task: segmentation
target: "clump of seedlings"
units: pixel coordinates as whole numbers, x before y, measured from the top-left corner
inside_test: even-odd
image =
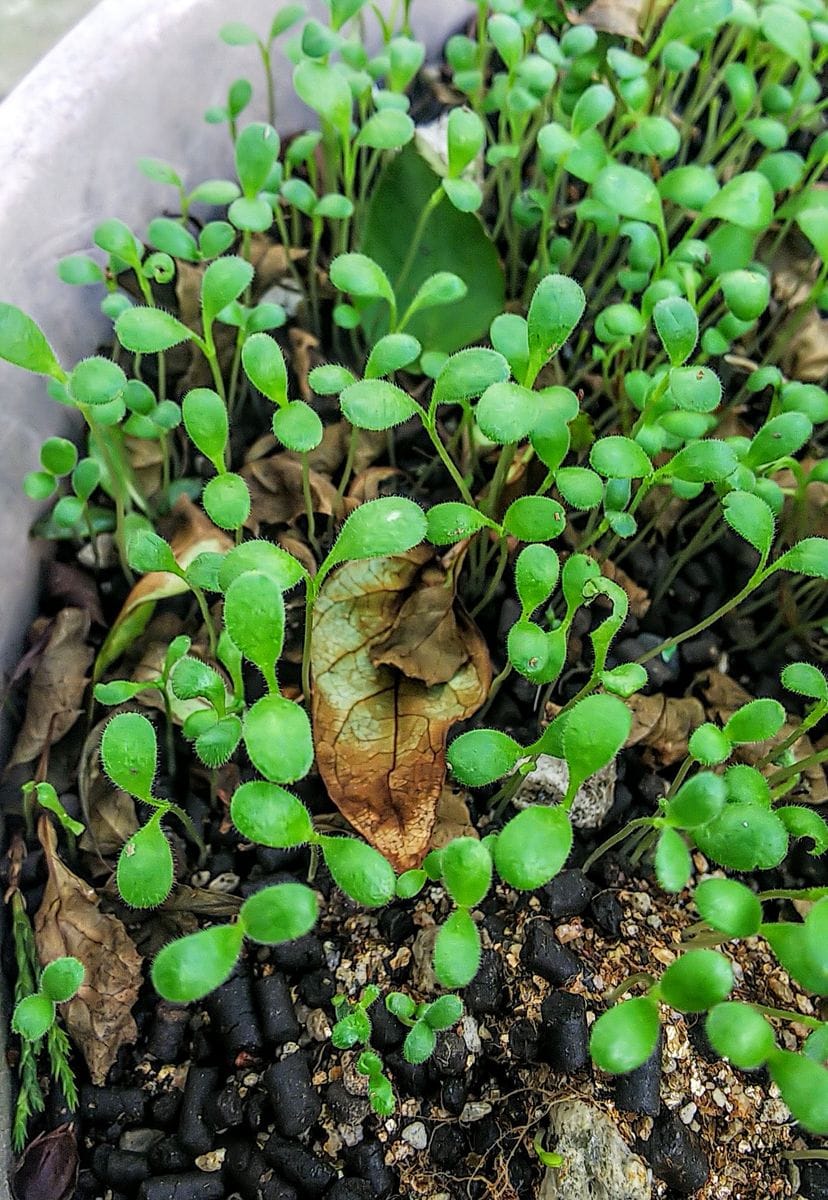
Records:
[[[150,979],[164,1000],[188,1004],[227,981],[246,944],[285,944],[310,932],[320,915],[314,878],[321,865],[355,904],[373,909],[438,888],[452,906],[433,943],[433,974],[446,993],[430,1003],[393,991],[382,1002],[406,1026],[405,1059],[420,1064],[464,1012],[459,996],[481,965],[478,909],[496,882],[527,893],[554,879],[573,851],[572,807],[584,783],[617,759],[632,731],[631,699],[649,686],[648,668],[736,611],[761,611],[783,593],[799,654],[823,659],[828,541],[809,526],[811,490],[828,482],[818,438],[828,416],[828,392],[795,376],[791,348],[806,324],[828,308],[828,210],[821,181],[828,159],[820,83],[828,37],[822,5],[685,0],[648,8],[628,38],[532,0],[495,0],[445,46],[446,113],[430,141],[418,127],[413,101],[426,49],[412,36],[408,5],[380,25],[377,53],[362,39],[363,2],[332,0],[327,23],[284,7],[265,36],[234,22],[221,32],[226,43],[257,48],[265,72],[271,123],[242,123],[253,87],[240,80],[207,119],[228,126],[237,176],[189,186],[170,164],[144,159],[140,169],[168,189],[143,238],[114,218],[92,234],[100,256],[73,255],[59,266],[66,283],[105,287],[102,309],[114,324],[113,351],[64,365],[31,317],[0,304],[0,357],[46,378],[49,394],[84,420],[83,456],[64,438],[48,438],[25,488],[35,500],[59,495],[39,533],[98,553],[110,533],[132,594],[98,652],[92,702],[111,712],[99,750],[111,783],[136,801],[141,822],[119,852],[114,883],[127,906],[155,909],[176,887],[175,834],[203,861],[205,833],[167,786],[185,753],[212,779],[232,760],[242,772],[226,813],[243,841],[272,849],[310,848],[307,881],[276,883],[247,896],[234,919],[168,942],[153,959]],[[584,868],[623,842],[671,894],[690,889],[700,919],[691,945],[658,977],[633,976],[591,1028],[590,1054],[604,1072],[628,1073],[650,1058],[669,1012],[703,1013],[714,1051],[745,1071],[766,1066],[796,1121],[814,1134],[828,1134],[828,1026],[821,1018],[735,999],[729,943],[759,937],[806,992],[828,996],[828,887],[757,890],[750,876],[779,867],[800,838],[813,856],[828,850],[828,824],[801,798],[804,772],[828,758],[824,747],[798,758],[793,749],[828,713],[828,681],[813,661],[784,664],[781,683],[803,715],[791,728],[779,700],[763,697],[694,730],[664,798],[593,851]],[[629,612],[629,594],[607,566],[648,541],[668,510],[687,528],[663,587],[715,540],[736,535],[751,566],[724,601],[628,663],[613,653]],[[27,915],[14,897],[20,1090],[15,1136],[19,1146],[38,1095],[36,1058],[42,1042],[71,1105],[68,1047],[54,1014],[81,983],[84,965],[62,958],[38,973]],[[460,656],[401,676],[391,642],[363,654],[373,604],[383,633],[398,619],[427,562],[438,572]],[[302,539],[261,535],[239,436],[251,430],[288,455],[299,475]],[[381,997],[372,984],[358,998],[336,997],[335,1046],[357,1048],[375,1113],[393,1111],[394,1091],[371,1041],[371,1008]],[[156,602],[175,595],[191,600],[191,633],[174,637],[153,674],[120,679],[116,664],[144,630]],[[446,764],[457,783],[480,791],[486,834],[430,844]],[[286,32],[295,90],[319,125],[283,144],[274,126],[273,43]],[[536,690],[539,727],[527,744],[473,716],[517,677]],[[345,498],[367,444],[392,466],[413,441],[421,465],[396,494]],[[541,755],[564,761],[567,781],[561,803],[509,807]],[[183,551],[155,530],[184,497],[199,501],[211,535]],[[300,797],[301,784],[315,769],[354,832],[329,832]],[[337,421],[348,442],[325,513],[314,491],[315,471]],[[780,253],[794,244],[813,258],[788,303],[773,294]],[[520,609],[501,644],[486,644],[476,624],[510,589]],[[279,303],[259,285],[263,246],[277,244],[284,263]],[[28,801],[56,818],[69,845],[79,830],[43,781]],[[198,312],[170,311],[182,272],[198,284]],[[135,463],[148,445],[160,467],[160,486],[145,493]],[[776,1029],[790,1021],[813,1030],[798,1052],[780,1045]],[[315,360],[302,366],[289,334],[299,328],[319,338]],[[782,900],[805,903],[804,920],[777,920]],[[286,635],[303,613],[298,654],[286,656]],[[696,883],[695,851],[721,871]],[[159,698],[158,723],[139,709],[148,696]]]

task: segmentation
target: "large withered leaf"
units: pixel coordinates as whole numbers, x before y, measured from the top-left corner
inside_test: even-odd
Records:
[[[669,697],[660,693],[653,695],[635,694],[626,701],[632,712],[632,728],[626,743],[627,747],[640,744],[650,749],[653,760],[664,765],[670,765],[685,757],[688,751],[688,742],[691,732],[705,720],[704,708],[695,697]]]
[[[306,511],[302,480],[302,467],[300,462],[289,453],[280,453],[245,464],[240,473],[247,483],[251,497],[251,512],[246,524],[257,536],[261,525],[290,524]],[[330,479],[311,470],[309,474],[309,485],[314,511],[324,516],[342,515],[342,502]]]
[[[71,1200],[75,1194],[79,1164],[76,1132],[71,1124],[63,1124],[54,1129],[44,1132],[30,1142],[15,1165],[10,1177],[15,1200]]]
[[[445,777],[445,744],[449,727],[473,714],[486,698],[491,679],[491,666],[483,635],[455,603],[452,581],[426,548],[421,547],[405,555],[346,564],[325,581],[314,612],[313,658],[313,712],[318,766],[331,798],[354,827],[401,871],[416,866],[427,852]]]
[[[46,746],[56,743],[72,728],[82,710],[82,703],[93,652],[86,642],[90,625],[90,616],[87,611],[73,607],[61,610],[56,617],[47,643],[33,672],[29,688],[26,715],[8,766],[29,762],[38,757]]]
[[[115,661],[145,628],[157,601],[184,593],[188,586],[177,576],[167,572],[151,572],[140,578],[128,595],[99,653],[95,669],[96,679],[100,677],[108,665]],[[186,495],[182,495],[173,507],[174,528],[169,540],[171,549],[179,566],[185,570],[200,553],[222,553],[231,548],[234,541],[209,521],[205,515]]]
[[[573,19],[578,23],[587,23],[597,30],[608,33],[641,41],[641,24],[644,6],[643,0],[594,0],[591,4]]]
[[[101,1085],[121,1046],[136,1041],[137,1028],[131,1012],[140,988],[142,959],[118,917],[101,912],[95,891],[70,871],[58,856],[55,831],[48,817],[42,816],[38,824],[38,836],[43,847],[48,870],[48,877],[41,905],[34,919],[35,940],[40,961],[44,964],[58,957],[73,955],[85,965],[85,979],[77,995],[61,1007],[68,1032],[83,1054],[93,1082]]]

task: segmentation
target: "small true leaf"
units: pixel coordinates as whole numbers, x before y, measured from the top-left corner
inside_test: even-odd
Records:
[[[394,897],[396,880],[394,872],[387,860],[374,848],[355,838],[347,837],[324,837],[321,842],[322,852],[333,879],[344,892],[359,903],[369,907],[378,907],[387,903]]]
[[[658,1042],[660,1025],[657,1004],[648,997],[637,997],[617,1005],[600,1016],[590,1030],[590,1053],[596,1064],[603,1070],[613,1074],[622,1074],[634,1070],[648,1060],[654,1051]]]
[[[172,853],[169,842],[161,827],[159,815],[155,815],[126,842],[119,856],[116,875],[118,891],[126,903],[136,908],[150,908],[162,903],[171,892],[174,873]]]
[[[499,875],[505,882],[520,890],[532,890],[543,885],[556,875],[565,864],[572,846],[573,833],[568,814],[559,806],[554,807],[538,805],[524,810],[511,819],[498,836],[494,850],[494,862]]]
[[[238,958],[243,938],[243,930],[240,924],[225,924],[211,927],[178,939],[165,946],[154,959],[151,973],[153,985],[161,996],[170,1002],[186,1004],[202,998],[219,986],[228,978]]]
[[[458,909],[451,915],[440,929],[434,947],[434,969],[436,977],[444,988],[461,988],[467,986],[475,976],[479,968],[481,955],[480,936],[476,925],[465,909]]]
[[[680,1011],[689,1013],[705,1011],[726,998],[734,984],[733,970],[730,961],[716,950],[688,950],[667,968],[660,981],[660,993],[664,1001]]]
[[[314,927],[318,914],[318,904],[315,892],[303,884],[289,882],[265,888],[255,893],[246,900],[240,910],[239,921],[246,935],[254,941],[271,945],[294,940],[303,936]]]

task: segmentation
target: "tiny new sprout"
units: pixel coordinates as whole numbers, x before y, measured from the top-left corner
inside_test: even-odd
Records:
[[[368,1009],[379,999],[380,991],[375,985],[366,987],[357,1001],[351,1002],[341,993],[336,995],[332,1002],[338,1018],[331,1032],[331,1039],[334,1046],[341,1049],[350,1049],[356,1046],[366,1047],[358,1057],[356,1065],[359,1073],[367,1077],[369,1101],[374,1112],[381,1116],[389,1116],[394,1110],[394,1098],[390,1081],[384,1072],[381,1058],[370,1046],[372,1027]]]
[[[459,997],[449,994],[430,1002],[415,1003],[411,998],[402,993],[392,992],[385,999],[387,1010],[410,1029],[403,1044],[403,1053],[406,1060],[413,1064],[419,1064],[430,1058],[437,1046],[437,1033],[451,1028],[462,1019],[464,1008]]]

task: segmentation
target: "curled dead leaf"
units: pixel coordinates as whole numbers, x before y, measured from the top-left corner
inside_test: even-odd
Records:
[[[618,584],[626,593],[628,598],[632,615],[639,619],[645,616],[650,607],[651,601],[648,591],[639,585],[621,568],[611,560],[605,560],[601,565],[601,571],[604,576]]]
[[[251,497],[251,513],[246,526],[257,536],[262,525],[290,524],[305,512],[305,501],[302,484],[302,467],[299,461],[287,453],[281,453],[246,464],[240,471],[247,483]],[[328,478],[311,470],[309,476],[310,489],[315,513],[325,516],[341,515],[342,506],[335,487]]]
[[[72,1124],[63,1124],[54,1129],[43,1132],[28,1144],[11,1172],[10,1180],[15,1200],[71,1200],[75,1194],[79,1165],[76,1130]]]
[[[635,694],[626,701],[633,715],[632,728],[625,746],[642,745],[650,750],[654,759],[666,767],[687,756],[689,735],[705,720],[704,708],[699,700],[693,697],[669,697],[662,694],[652,695]]]
[[[360,503],[368,502],[381,496],[399,494],[401,489],[410,481],[406,473],[398,468],[390,466],[372,466],[362,471],[355,477],[348,490],[348,497]]]
[[[467,801],[467,794],[454,789],[451,785],[445,784],[438,800],[436,817],[428,849],[440,849],[456,838],[463,837],[479,838],[477,831],[472,823]]]
[[[49,818],[43,815],[38,822],[38,836],[43,848],[48,871],[48,877],[42,901],[34,919],[34,932],[39,959],[44,964],[60,956],[73,955],[85,965],[85,979],[76,996],[61,1007],[68,1032],[84,1056],[93,1082],[102,1085],[122,1045],[134,1042],[138,1031],[131,1011],[140,989],[142,960],[121,921],[115,916],[101,912],[96,892],[67,868],[58,855],[54,828]]]
[[[313,647],[313,712],[318,767],[333,802],[359,832],[401,871],[417,865],[427,851],[445,778],[445,744],[449,727],[473,714],[486,698],[491,680],[491,666],[484,638],[468,617],[454,605],[453,583],[445,582],[451,606],[436,623],[428,603],[413,625],[402,625],[403,610],[415,617],[426,566],[428,586],[440,592],[439,565],[423,546],[405,555],[346,564],[327,579],[315,607]],[[441,659],[444,645],[453,644],[456,666],[450,678]],[[441,681],[427,685],[423,677]]]
[[[57,614],[30,681],[25,718],[8,765],[27,763],[39,757],[45,748],[59,741],[72,727],[81,713],[84,692],[88,681],[87,673],[93,659],[93,651],[86,641],[90,627],[90,613],[79,608],[65,608]]]
[[[644,7],[642,0],[595,0],[578,14],[572,14],[570,18],[574,23],[585,23],[600,31],[642,42],[641,23]]]

